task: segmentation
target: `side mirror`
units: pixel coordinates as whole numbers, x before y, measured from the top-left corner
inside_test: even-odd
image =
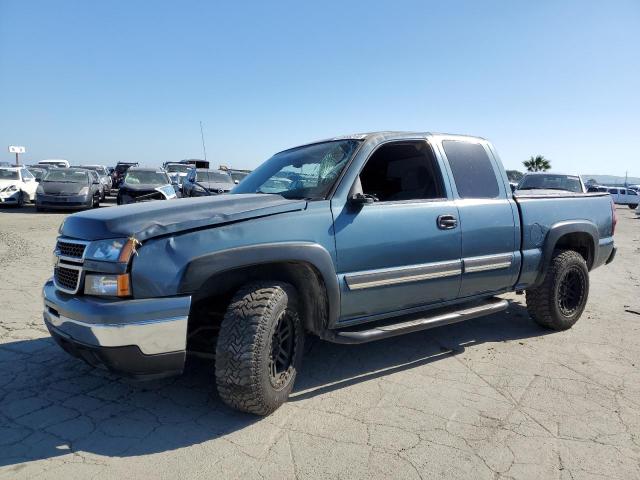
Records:
[[[511,184],[510,183],[511,191],[514,192],[515,192],[517,188],[517,185]]]
[[[378,201],[377,196],[360,193],[356,193],[349,197],[349,201],[352,205],[356,205],[360,206],[368,204],[372,204]]]

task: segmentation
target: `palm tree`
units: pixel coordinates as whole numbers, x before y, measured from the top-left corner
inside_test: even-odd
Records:
[[[545,158],[545,157],[541,155],[531,156],[529,160],[523,161],[523,165],[527,168],[527,171],[531,172],[546,171],[550,169],[551,167],[550,161]]]

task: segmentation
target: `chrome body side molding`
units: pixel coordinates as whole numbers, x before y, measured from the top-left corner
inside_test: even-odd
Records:
[[[511,267],[514,257],[512,253],[508,253],[504,254],[499,254],[465,258],[463,261],[464,267],[464,273],[470,273],[491,270],[502,269]]]
[[[462,263],[459,259],[454,261],[436,262],[432,263],[391,268],[353,273],[345,275],[345,280],[350,290],[354,290],[412,282],[453,276],[460,275],[462,271]]]

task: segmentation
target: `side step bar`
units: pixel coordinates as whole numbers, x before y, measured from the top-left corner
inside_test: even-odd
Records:
[[[508,301],[495,297],[469,307],[458,309],[434,312],[426,312],[433,314],[425,316],[424,312],[420,318],[413,317],[409,320],[397,323],[386,324],[363,330],[335,330],[325,333],[324,339],[331,342],[346,344],[359,344],[400,335],[463,321],[470,319],[487,315],[505,310],[508,306]]]

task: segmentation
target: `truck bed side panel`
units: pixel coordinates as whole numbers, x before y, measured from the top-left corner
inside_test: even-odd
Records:
[[[613,243],[611,228],[611,201],[608,195],[592,194],[519,195],[513,195],[520,211],[522,240],[522,268],[516,289],[524,289],[533,284],[538,277],[539,272],[543,271],[542,263],[550,231],[558,226],[572,223],[584,225],[592,224],[596,227],[592,229],[598,237],[595,241],[597,247]],[[596,257],[591,268],[599,267],[606,259],[601,259],[599,254],[600,248],[596,248]]]

